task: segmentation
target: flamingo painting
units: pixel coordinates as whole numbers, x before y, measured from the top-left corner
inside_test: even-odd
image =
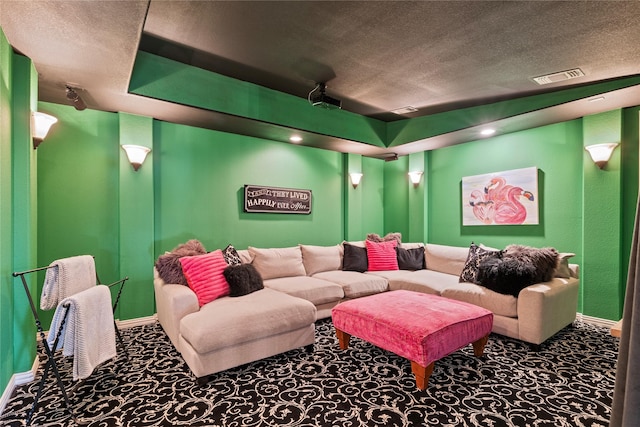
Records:
[[[538,224],[537,211],[537,167],[463,178],[463,225],[505,225]]]

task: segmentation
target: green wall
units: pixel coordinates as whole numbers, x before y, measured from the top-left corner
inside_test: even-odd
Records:
[[[427,242],[467,247],[472,241],[501,249],[512,242],[538,247],[552,246],[563,252],[577,253],[571,262],[579,264],[581,269],[581,291],[578,311],[586,315],[614,320],[621,317],[629,252],[638,188],[638,107],[608,112],[575,120],[467,143],[406,157],[385,165],[385,232],[400,231],[414,239],[422,232]],[[462,226],[461,177],[529,167],[538,167],[540,225],[489,226]],[[585,145],[604,142],[622,142],[604,171],[595,166],[584,149]],[[407,171],[422,168],[426,173],[417,190],[408,184]],[[422,211],[424,231],[414,219]]]
[[[29,307],[28,299],[19,279],[12,277],[12,272],[32,269],[36,263],[37,214],[36,185],[36,156],[32,146],[30,128],[31,112],[35,110],[37,91],[37,74],[30,59],[15,53],[0,30],[0,361],[0,386],[4,388],[9,382],[13,374],[30,370],[35,357],[35,347],[33,339],[36,331],[34,318]],[[27,283],[30,294],[36,291],[34,277],[28,277]]]
[[[156,121],[154,127],[155,211],[155,246],[157,255],[191,238],[198,238],[209,251],[231,244],[240,250],[248,246],[265,247],[292,246],[300,243],[326,245],[338,243],[343,237],[344,189],[346,185],[343,174],[343,154],[325,150],[279,143],[242,136]],[[243,208],[244,184],[306,189],[312,190],[312,211],[309,215],[293,214],[244,213]],[[381,204],[376,209],[381,212]]]

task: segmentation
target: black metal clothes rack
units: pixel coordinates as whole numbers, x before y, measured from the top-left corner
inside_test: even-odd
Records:
[[[58,343],[67,319],[69,304],[62,305],[65,310],[59,327],[57,331],[49,331],[49,333],[57,333],[53,346],[50,347],[46,338],[33,298],[29,289],[25,275],[46,270],[55,266],[54,264],[25,271],[12,273],[12,277],[20,277],[25,292],[34,318],[38,334],[46,355],[47,360],[42,377],[38,385],[35,398],[26,418],[26,426],[30,425],[33,416],[39,400],[41,396],[50,370],[52,370],[56,379],[56,383],[62,394],[66,408],[76,424],[81,425],[89,424],[92,420],[83,420],[77,417],[72,408],[68,394],[65,388],[57,365],[54,356],[54,349],[58,348]],[[126,277],[117,281],[107,285],[110,288],[114,286],[119,286],[115,300],[112,307],[114,314],[120,299],[124,285],[130,277]],[[118,343],[127,361],[129,361],[129,356],[121,335],[114,318],[114,327]],[[80,380],[71,390],[72,393],[83,380]],[[96,271],[96,280],[99,285],[100,283],[99,277]]]

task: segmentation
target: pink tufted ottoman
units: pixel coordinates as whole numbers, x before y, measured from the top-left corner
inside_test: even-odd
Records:
[[[360,298],[343,302],[332,309],[332,318],[341,349],[347,349],[351,335],[355,336],[410,360],[419,390],[425,390],[429,378],[433,370],[435,361],[471,343],[476,357],[481,357],[493,323],[493,312],[471,304],[433,295],[403,290],[397,290]]]

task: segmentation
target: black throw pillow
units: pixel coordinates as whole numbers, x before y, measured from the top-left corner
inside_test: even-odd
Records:
[[[466,282],[480,284],[480,280],[478,278],[478,272],[480,263],[484,258],[494,256],[500,256],[502,252],[498,251],[488,250],[481,247],[472,242],[469,250],[467,259],[459,278],[459,282]]]
[[[368,267],[368,260],[367,255],[366,248],[355,246],[344,242],[343,246],[344,250],[343,261],[343,271],[350,271],[363,272],[367,271]]]
[[[252,264],[242,264],[240,265],[232,265],[225,268],[223,274],[229,285],[231,297],[237,297],[249,294],[253,292],[264,288],[262,277]]]
[[[398,266],[400,270],[420,270],[425,268],[425,263],[424,248],[417,248],[407,249],[399,247],[396,247]]]
[[[242,264],[241,258],[240,257],[234,246],[229,244],[222,252],[225,260],[228,265],[238,265]]]
[[[479,284],[489,289],[502,294],[511,295],[517,298],[520,291],[530,285],[536,283],[536,267],[531,263],[510,258],[488,257],[480,261],[477,277]]]

